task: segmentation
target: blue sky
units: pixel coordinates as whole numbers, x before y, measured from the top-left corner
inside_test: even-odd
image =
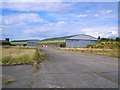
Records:
[[[3,39],[7,37],[11,38],[11,40],[28,39],[42,39],[54,37],[70,35],[79,34],[87,34],[96,37],[100,36],[103,37],[114,37],[118,36],[118,3],[116,2],[4,2],[2,7],[0,8],[2,11],[2,13],[0,13],[0,18],[2,18],[1,28],[2,32],[2,36],[0,39]]]

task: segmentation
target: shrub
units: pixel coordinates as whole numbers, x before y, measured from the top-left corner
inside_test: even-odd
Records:
[[[43,60],[45,59],[45,56],[43,52],[40,52],[40,59]]]
[[[11,56],[7,56],[3,58],[2,59],[2,63],[5,64],[9,63],[9,62],[13,61],[13,58]]]

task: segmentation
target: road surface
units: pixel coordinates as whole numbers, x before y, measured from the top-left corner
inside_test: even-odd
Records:
[[[49,60],[43,63],[42,64],[42,68],[40,72],[37,72],[34,78],[35,81],[33,85],[33,89],[35,87],[41,88],[40,87],[50,88],[48,87],[69,88],[103,88],[101,87],[108,88],[113,88],[118,87],[118,59],[106,57],[104,56],[95,55],[79,53],[75,52],[62,50],[58,50],[51,48],[44,48],[42,49],[47,56]]]
[[[4,86],[7,87],[20,87],[20,83],[23,87],[40,88],[118,88],[118,59],[116,58],[112,58],[104,56],[95,55],[82,53],[75,52],[62,50],[58,50],[53,48],[48,48],[48,47],[46,48],[42,48],[43,52],[46,54],[47,58],[48,59],[43,62],[44,63],[38,64],[38,68],[39,67],[36,73],[32,73],[30,70],[26,73],[24,69],[22,72],[22,69],[18,72],[22,74],[17,74],[18,76],[17,78],[21,78],[23,80],[20,80],[18,79],[18,83],[17,81],[10,85]],[[3,67],[3,74],[6,73],[8,73],[6,67]],[[15,72],[14,71],[14,78],[16,74]],[[30,69],[30,65],[29,68],[25,68],[28,69]],[[26,74],[28,76],[23,76]],[[17,72],[19,70],[18,68]],[[12,75],[11,72],[10,75]],[[10,65],[9,67],[11,67]],[[14,67],[13,65],[12,67]],[[22,73],[23,71],[23,75]]]

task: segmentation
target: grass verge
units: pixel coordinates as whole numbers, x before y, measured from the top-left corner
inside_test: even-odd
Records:
[[[10,47],[8,48],[2,48],[2,61],[0,61],[1,64],[4,65],[16,65],[27,64],[31,64],[35,65],[35,64],[43,61],[44,57],[45,56],[43,52],[40,51],[40,53],[38,49],[34,48],[30,47],[32,48],[27,47],[23,48],[25,47]]]
[[[102,55],[111,57],[120,58],[120,55],[118,53],[118,49],[102,49],[88,48],[58,48],[61,50],[67,50],[72,51],[85,53],[89,53],[98,55]]]
[[[24,48],[14,47],[9,48],[11,47],[7,48],[2,48],[2,65],[11,65],[26,64],[32,64],[34,61],[35,54],[36,50],[35,49],[27,48],[28,49]]]
[[[2,61],[1,59],[0,64],[5,65],[18,65],[29,64],[33,65],[33,72],[36,72],[37,68],[37,64],[42,62],[45,58],[45,54],[41,51],[43,50],[40,50],[34,47],[3,47],[2,50]]]

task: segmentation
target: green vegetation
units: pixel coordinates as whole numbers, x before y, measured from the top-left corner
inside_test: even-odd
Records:
[[[2,65],[9,65],[24,64],[32,64],[34,61],[35,54],[36,50],[34,49],[32,49],[28,48],[30,49],[15,47],[11,47],[13,48],[3,48],[2,51]]]
[[[120,58],[120,56],[118,54],[118,49],[96,49],[82,48],[58,48],[61,50],[68,50],[77,52],[88,53],[102,55],[107,56]]]
[[[100,42],[96,44],[87,45],[87,47],[85,48],[60,48],[58,49],[67,50],[74,51],[86,53],[90,53],[95,54],[107,56],[120,58],[120,55],[118,54],[119,52],[118,51],[120,47],[120,42]]]
[[[43,50],[40,50],[36,49],[36,53],[34,59],[35,60],[33,64],[33,72],[36,72],[37,68],[37,63],[43,62],[44,59],[45,61],[45,54],[41,51]]]
[[[37,65],[36,67],[37,63],[38,62],[34,61],[33,66],[33,72],[36,72],[37,68]]]
[[[13,46],[2,46],[2,48],[11,48]]]
[[[116,49],[120,48],[120,42],[99,42],[101,43],[87,45],[87,48],[93,48],[106,49]]]
[[[28,40],[14,40],[10,42],[24,42],[36,40],[38,39],[30,39]]]
[[[40,52],[40,60],[44,60],[45,58],[45,54],[42,52]]]
[[[15,82],[15,79],[12,79],[14,78],[8,75],[3,74],[2,77],[2,83],[3,85],[7,85],[12,83]]]
[[[117,42],[115,41],[120,42],[120,37],[116,37],[115,39],[109,38],[101,38],[100,40],[103,42]]]
[[[27,41],[32,41],[37,39],[32,39],[34,40],[30,39],[32,40],[16,40],[9,42],[14,45],[19,44],[27,44]]]
[[[11,44],[26,44],[26,42],[11,42]]]
[[[35,63],[39,63],[39,62],[43,61],[43,60],[45,56],[43,53],[44,52],[40,52],[39,54],[38,50],[34,47],[29,47],[31,48],[27,47],[13,47],[9,48],[11,47],[7,48],[6,47],[2,48],[3,53],[2,51],[2,59],[1,64],[4,65],[11,65],[26,64],[31,64],[35,65]]]
[[[13,47],[3,47],[2,49],[3,53],[2,51],[3,56],[2,54],[2,60],[0,62],[1,65],[18,65],[25,64],[29,64],[33,65],[33,72],[36,72],[37,68],[37,64],[42,62],[45,58],[45,54],[40,50],[35,47],[15,47],[11,46]],[[12,83],[12,80],[8,80],[4,81],[5,84],[10,83]]]
[[[120,37],[116,37],[116,41],[120,42]]]
[[[65,40],[45,40],[47,41],[42,41],[38,43],[40,44],[53,44],[58,43],[65,42]]]
[[[3,84],[6,85],[10,84],[16,81],[14,79],[10,79],[8,80],[3,80]]]

